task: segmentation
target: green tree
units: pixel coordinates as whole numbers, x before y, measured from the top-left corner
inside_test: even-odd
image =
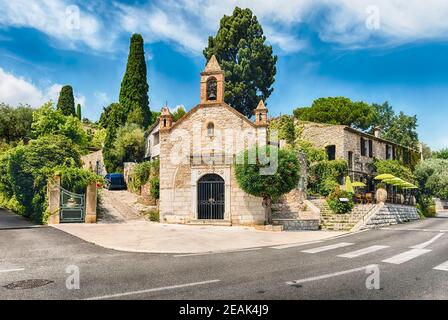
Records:
[[[204,49],[203,53],[208,62],[214,53],[225,74],[226,79],[225,94],[225,101],[243,114],[250,118],[253,110],[261,99],[266,101],[273,91],[272,86],[275,80],[277,56],[273,55],[272,46],[265,44],[266,38],[263,33],[263,29],[250,9],[243,9],[236,7],[231,16],[224,15],[220,22],[220,27],[215,37],[209,37],[208,42],[208,46]]]
[[[373,125],[376,118],[376,112],[373,107],[364,102],[352,102],[349,98],[341,97],[329,97],[325,98],[320,98],[314,101],[311,107],[298,108],[294,110],[294,116],[298,119],[304,121],[309,121],[321,123],[347,125],[358,129],[367,130]]]
[[[11,142],[15,142],[31,136],[31,125],[33,117],[33,109],[28,106],[23,106],[21,105],[15,108],[8,105],[2,103],[0,106],[0,140],[4,140],[8,143]]]
[[[413,148],[417,149],[419,141],[417,131],[417,116],[407,116],[401,111],[394,119],[390,127],[387,131],[383,132],[382,137],[397,143]]]
[[[374,125],[375,127],[379,127],[381,128],[383,132],[385,132],[389,131],[394,121],[396,116],[394,111],[391,105],[390,105],[387,101],[382,104],[377,104],[375,103],[371,105],[375,109],[376,113],[375,121]]]
[[[81,105],[79,104],[77,104],[77,108],[76,113],[77,118],[81,121],[82,119],[81,109]]]
[[[149,88],[147,81],[147,71],[144,50],[144,42],[142,36],[138,34],[133,34],[130,40],[130,47],[126,69],[121,85],[119,97],[119,102],[125,109],[128,123],[135,123],[145,128],[150,124],[151,118],[151,114],[149,106],[148,92]]]
[[[270,158],[272,166],[272,161],[277,161],[277,171],[271,174],[265,174],[261,171],[266,169],[267,165],[263,164],[263,158],[259,152],[259,148],[255,147],[249,149],[238,155],[239,159],[236,164],[235,175],[238,183],[242,190],[251,195],[259,197],[263,197],[263,205],[266,210],[266,223],[272,224],[271,207],[271,203],[273,199],[277,199],[284,194],[287,193],[297,186],[300,178],[300,166],[295,151],[290,149],[281,149],[271,146],[263,146],[266,150],[265,155]],[[248,158],[253,154],[257,155],[257,159],[256,163],[251,163]]]
[[[423,143],[422,144],[422,155],[424,160],[429,159],[433,157],[433,153],[431,149],[427,144]],[[448,156],[448,151],[447,153],[447,158]]]
[[[172,113],[173,117],[173,121],[175,122],[179,120],[181,118],[186,114],[186,111],[184,107],[182,106],[180,106],[175,109],[176,110]]]
[[[412,183],[415,181],[415,177],[410,169],[406,166],[405,166],[397,160],[375,160],[374,163],[375,172],[378,174],[391,174],[395,176],[405,180]]]
[[[376,114],[373,126],[382,128],[382,137],[399,144],[414,148],[418,148],[418,135],[416,130],[417,126],[417,116],[408,116],[401,112],[397,115],[395,113],[391,105],[387,101],[381,105],[377,104],[371,104],[375,110]]]
[[[443,159],[448,160],[448,148],[443,148],[445,149],[441,149],[438,151],[433,152],[433,157],[437,159]]]
[[[41,136],[50,135],[61,135],[67,137],[75,144],[81,148],[85,148],[88,142],[88,138],[78,118],[71,116],[65,116],[60,109],[55,110],[51,102],[45,104],[33,113],[32,132],[33,139]]]
[[[66,116],[76,116],[75,105],[73,90],[71,86],[67,85],[62,87],[60,93],[59,98],[57,104],[57,109],[61,110],[62,114]]]
[[[443,199],[448,199],[448,160],[442,159],[428,159],[419,164],[414,172],[417,182],[418,180],[419,187],[417,196],[419,207],[425,215],[433,215],[435,210],[432,198],[435,197]]]
[[[136,124],[131,123],[119,128],[116,130],[108,130],[105,143],[103,155],[107,171],[109,172],[122,171],[124,162],[138,162],[142,160],[144,155],[145,140],[144,133],[141,127]],[[107,136],[113,134],[115,134],[113,138]]]
[[[21,213],[39,223],[45,222],[44,213],[46,209],[46,192],[47,178],[53,171],[53,167],[69,164],[80,167],[81,163],[80,155],[72,141],[66,137],[58,135],[46,135],[32,141],[28,145],[15,147],[2,155],[0,159],[0,193],[8,198],[17,201],[23,209]]]

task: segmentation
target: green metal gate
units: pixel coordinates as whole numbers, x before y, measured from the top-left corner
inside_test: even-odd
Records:
[[[60,198],[61,196],[60,203],[60,223],[67,222],[84,222],[85,212],[85,195],[81,194],[77,194],[69,191],[61,187]]]

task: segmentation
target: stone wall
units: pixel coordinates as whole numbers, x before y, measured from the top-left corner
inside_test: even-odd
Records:
[[[346,159],[344,140],[345,142],[345,126],[341,125],[331,125],[318,123],[306,122],[299,122],[299,124],[302,128],[300,138],[307,141],[311,143],[317,148],[323,149],[327,146],[332,145],[336,145],[336,159]]]
[[[273,225],[279,225],[283,226],[283,230],[288,231],[310,230],[319,230],[319,219],[309,220],[286,219],[274,219],[273,221]]]
[[[257,137],[257,131],[254,125],[245,117],[236,113],[232,108],[223,104],[210,104],[197,107],[180,121],[168,132],[160,131],[160,212],[161,222],[174,223],[186,223],[197,219],[196,198],[197,179],[201,176],[208,173],[215,173],[220,175],[224,178],[226,187],[226,198],[225,219],[230,220],[232,224],[250,225],[264,222],[264,210],[262,206],[262,199],[248,195],[240,189],[234,176],[233,157],[246,146],[237,140],[246,134],[249,146],[253,144]],[[207,132],[207,126],[211,121],[214,125],[214,136],[209,136]],[[210,154],[209,158],[198,161],[200,153]],[[222,157],[223,153],[231,156]],[[175,159],[172,155],[176,155]]]
[[[398,205],[392,204],[385,204],[366,224],[366,225],[360,229],[372,229],[379,228],[391,225],[399,224],[419,220],[420,218],[417,209],[413,206]]]

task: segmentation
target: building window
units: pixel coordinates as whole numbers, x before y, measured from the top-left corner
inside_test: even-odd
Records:
[[[208,122],[207,128],[207,132],[208,136],[214,136],[214,125],[211,121],[209,124]]]
[[[217,81],[215,77],[211,77],[207,79],[206,86],[206,94],[207,100],[216,100],[217,98]]]
[[[371,140],[367,140],[362,137],[360,138],[361,144],[361,155],[364,156],[369,156],[371,159],[373,156],[373,141]]]
[[[159,132],[157,132],[153,134],[153,146],[160,144],[159,143]]]
[[[326,147],[326,151],[328,159],[329,160],[335,160],[336,158],[336,147],[335,145],[331,145]]]
[[[386,145],[386,160],[393,160],[394,158],[393,147],[390,145]]]

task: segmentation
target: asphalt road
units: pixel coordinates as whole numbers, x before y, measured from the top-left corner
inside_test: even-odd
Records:
[[[51,227],[8,229],[0,229],[0,299],[236,299],[240,300],[249,299],[448,299],[448,218],[432,218],[419,222],[400,225],[380,230],[363,232],[321,242],[289,247],[258,248],[246,251],[199,255],[145,254],[119,252],[102,248],[86,242]],[[68,289],[66,283],[68,277],[73,280],[73,271],[79,269],[79,289]],[[368,277],[376,279],[372,283],[380,285],[378,289],[366,289],[366,281]],[[35,282],[19,283],[20,280],[47,280],[47,284]],[[41,284],[35,288],[24,289],[23,285]],[[68,281],[72,287],[77,281]],[[13,289],[15,282],[20,287]]]

